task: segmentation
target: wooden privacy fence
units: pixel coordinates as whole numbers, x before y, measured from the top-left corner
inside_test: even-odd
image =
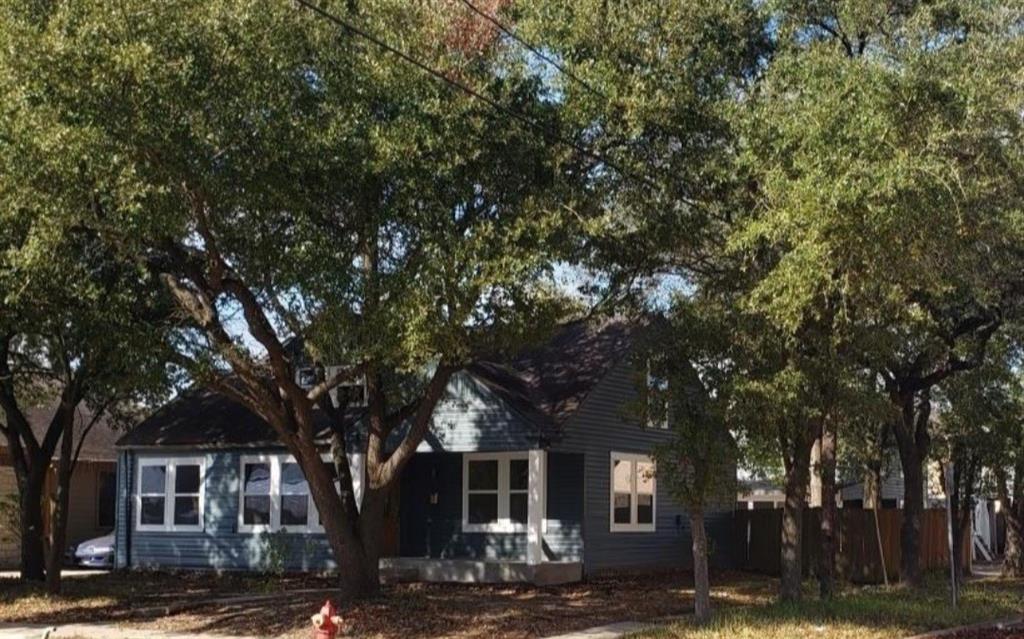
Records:
[[[837,571],[843,577],[855,583],[881,583],[883,579],[874,515],[871,509],[845,508],[838,510]],[[744,570],[778,576],[780,570],[782,509],[768,510],[736,510],[736,544]],[[921,530],[921,562],[924,570],[948,567],[948,546],[945,510],[929,509],[924,512]],[[888,577],[892,581],[898,579],[901,555],[900,534],[903,513],[902,509],[879,509],[878,524]],[[821,542],[820,526],[821,508],[804,509],[802,566],[805,575],[813,574],[820,554]],[[964,540],[965,566],[970,562],[970,534]]]

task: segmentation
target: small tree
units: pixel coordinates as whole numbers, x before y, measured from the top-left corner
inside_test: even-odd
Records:
[[[34,211],[0,207],[0,350],[0,436],[4,437],[17,482],[21,578],[46,582],[49,592],[60,592],[72,476],[84,441],[99,419],[111,419],[166,388],[162,335],[171,313],[156,298],[159,282],[118,261],[96,241],[55,227],[39,227],[31,221]],[[29,411],[36,408],[53,409],[48,421],[41,430],[30,424]],[[43,536],[44,503],[52,497],[53,506],[47,554]],[[52,496],[47,493],[48,474],[56,467]],[[0,175],[14,176],[17,172],[0,170]],[[0,154],[0,162],[12,158]]]
[[[655,329],[657,348],[647,353],[648,374],[664,384],[647,384],[648,394],[644,409],[662,411],[672,433],[671,441],[655,449],[657,476],[688,513],[691,533],[695,597],[695,618],[698,624],[706,624],[711,618],[709,569],[708,562],[709,551],[705,525],[705,515],[708,509],[717,505],[730,507],[735,500],[737,448],[727,426],[728,403],[717,362],[700,359],[708,350],[692,346],[700,337],[684,319],[685,313],[678,313],[670,327]]]

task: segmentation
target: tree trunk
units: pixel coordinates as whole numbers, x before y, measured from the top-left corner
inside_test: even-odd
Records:
[[[691,527],[694,580],[694,600],[695,620],[698,625],[703,625],[709,622],[711,617],[710,589],[708,559],[707,539],[703,511],[696,510],[689,513]]]
[[[43,515],[42,504],[45,470],[31,472],[22,486],[19,502],[20,512],[20,523],[21,553],[20,576],[22,580],[40,582],[45,580],[45,556],[43,540]]]
[[[819,468],[820,482],[821,520],[820,526],[821,536],[821,549],[818,568],[819,596],[823,599],[830,599],[834,592],[834,579],[836,555],[836,546],[835,539],[837,531],[836,490],[836,434],[833,420],[825,419],[820,442],[820,464]]]
[[[365,552],[365,546],[361,526],[367,505],[372,499],[368,485],[364,490],[363,511],[359,511],[352,488],[353,484],[351,472],[343,444],[343,434],[334,434],[331,449],[341,493],[335,489],[334,478],[328,474],[315,446],[305,445],[298,447],[295,453],[309,484],[310,490],[320,515],[326,537],[338,566],[340,595],[347,602],[371,596],[379,591],[379,583],[375,566],[371,568]]]
[[[901,549],[900,580],[907,585],[919,589],[923,584],[923,578],[920,566],[921,538],[921,531],[924,507],[924,481],[923,462],[918,456],[916,450],[906,449],[901,445],[900,454],[904,478],[904,501],[903,518],[900,531]]]
[[[904,482],[904,505],[901,529],[901,571],[900,578],[902,583],[913,588],[923,587],[923,577],[920,563],[921,547],[921,534],[925,494],[925,471],[924,466],[930,447],[929,423],[931,409],[930,394],[927,390],[917,394],[912,392],[896,393],[892,397],[895,406],[899,407],[900,415],[893,424],[893,432],[898,446]]]
[[[61,442],[61,453],[58,463],[56,492],[54,498],[54,507],[51,525],[51,541],[47,561],[46,584],[47,592],[51,594],[59,594],[61,590],[61,579],[66,537],[71,478],[74,465],[74,430],[73,420],[66,424]]]
[[[1007,577],[1018,578],[1024,577],[1024,500],[1017,496],[1012,497],[1006,470],[998,467],[995,471],[998,494],[1006,524],[1006,536],[1003,560],[1003,575]],[[1022,484],[1021,480],[1017,479],[1015,483]]]
[[[783,510],[781,538],[781,576],[780,597],[781,601],[800,601],[802,594],[802,523],[804,506],[806,499],[809,476],[810,456],[816,433],[798,433],[793,442],[792,457],[787,464],[785,483],[785,498]]]
[[[970,536],[972,517],[972,506],[974,487],[976,476],[976,466],[973,460],[966,459],[970,455],[959,446],[955,446],[954,457],[960,460],[954,466],[953,493],[951,497],[951,512],[953,524],[953,537],[952,560],[955,570],[957,582],[961,585],[965,583],[965,576],[970,573],[965,568],[965,563],[963,553],[964,540]]]
[[[1011,506],[1008,505],[1005,511],[1006,527],[1006,538],[1003,567],[1003,574],[1008,577],[1024,578],[1024,500],[1017,499]]]

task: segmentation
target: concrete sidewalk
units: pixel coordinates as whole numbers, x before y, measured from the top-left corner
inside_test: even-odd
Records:
[[[138,629],[122,628],[108,624],[97,623],[95,624],[70,624],[57,627],[37,625],[29,626],[20,626],[0,625],[0,639],[259,639],[251,636],[230,636],[218,634],[194,633],[177,633],[158,631],[150,629]]]
[[[631,621],[626,621],[596,627],[545,638],[546,639],[617,639],[626,635],[653,627],[656,624]]]

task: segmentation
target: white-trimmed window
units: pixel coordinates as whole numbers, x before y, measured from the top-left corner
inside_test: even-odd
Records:
[[[136,485],[136,531],[169,531],[173,532],[198,531],[203,529],[205,462],[204,458],[139,458]]]
[[[321,532],[323,528],[306,477],[300,466],[290,454],[243,455],[240,461],[239,532],[247,533],[270,532],[282,530],[289,532]],[[350,455],[349,460],[357,504],[361,503],[362,489],[362,455]],[[325,455],[322,459],[328,472],[333,478],[336,472],[329,456]],[[340,487],[335,477],[335,490]]]
[[[528,453],[468,453],[463,455],[463,531],[502,533],[525,532],[528,518],[529,484],[529,468]]]
[[[612,452],[610,467],[610,532],[651,532],[655,530],[656,512],[656,496],[655,463],[649,456],[636,454]]]
[[[366,407],[368,403],[366,384],[366,379],[364,375],[360,375],[354,379],[345,380],[329,391],[335,404],[339,406],[340,396],[348,397],[348,407]],[[326,378],[331,378],[345,367],[332,366],[327,368],[326,373]]]

